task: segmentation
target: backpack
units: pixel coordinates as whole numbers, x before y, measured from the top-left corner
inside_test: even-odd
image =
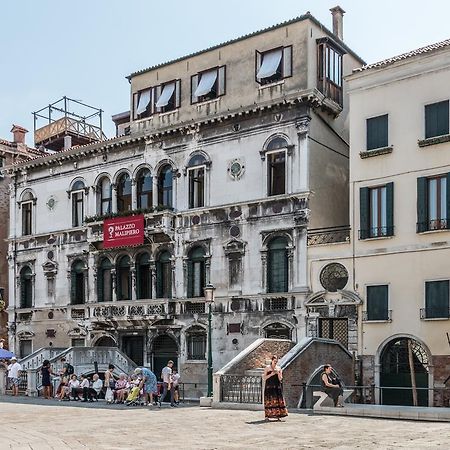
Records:
[[[74,372],[74,367],[69,363],[67,363],[66,370],[66,374],[68,375],[72,375]]]

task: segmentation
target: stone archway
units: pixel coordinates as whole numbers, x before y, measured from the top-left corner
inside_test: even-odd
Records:
[[[291,329],[286,325],[282,323],[278,322],[273,322],[264,327],[264,334],[265,338],[282,339],[286,339],[291,340]]]
[[[152,351],[151,355],[152,365],[152,369],[158,379],[162,378],[161,377],[161,371],[166,365],[169,360],[172,360],[174,363],[174,367],[177,368],[178,366],[178,345],[176,341],[173,337],[168,334],[160,334],[153,339],[152,346]]]
[[[104,347],[117,347],[117,344],[115,340],[110,336],[106,336],[108,335],[100,337],[95,343],[95,346]]]
[[[429,403],[429,391],[427,390],[430,385],[430,372],[429,367],[430,363],[429,352],[422,343],[412,337],[406,336],[398,336],[390,339],[382,348],[379,353],[379,372],[380,400],[380,404],[410,406],[414,405],[421,406],[427,406]],[[417,389],[413,389],[413,380]]]

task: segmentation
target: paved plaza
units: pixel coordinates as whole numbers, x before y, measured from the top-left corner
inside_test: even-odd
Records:
[[[120,449],[239,449],[313,449],[318,448],[351,449],[355,448],[366,449],[410,448],[417,449],[447,449],[450,435],[450,424],[327,416],[292,413],[284,423],[264,423],[261,412],[224,410],[214,410],[192,406],[172,409],[163,405],[163,409],[105,407],[89,404],[84,407],[68,405],[50,401],[46,404],[26,399],[20,403],[0,402],[1,433],[0,449],[28,450],[73,449],[113,450]]]

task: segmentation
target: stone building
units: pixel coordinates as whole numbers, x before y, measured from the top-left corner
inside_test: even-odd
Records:
[[[8,249],[7,239],[9,234],[10,189],[9,185],[11,180],[4,168],[11,164],[24,161],[41,154],[41,153],[27,146],[25,142],[25,137],[27,130],[17,125],[13,125],[11,131],[13,134],[13,140],[9,141],[4,139],[0,139],[0,300],[1,304],[0,319],[0,338],[7,342],[8,333],[7,326],[8,317],[6,311],[8,304],[8,265],[7,261]]]
[[[33,350],[44,347],[116,345],[137,363],[152,367],[157,374],[168,359],[176,361],[185,382],[206,382],[207,312],[203,288],[211,282],[215,287],[212,341],[214,368],[218,369],[258,337],[287,337],[296,341],[308,333],[305,302],[310,296],[308,248],[336,228],[348,240],[348,100],[343,77],[364,63],[342,40],[342,9],[334,8],[334,32],[329,31],[310,14],[199,52],[131,74],[130,123],[126,114],[115,116],[117,126],[126,124],[125,135],[68,149],[10,168],[13,181],[10,244],[10,295],[9,320],[16,325],[17,333],[10,336],[10,345],[19,350],[23,340],[31,341]]]

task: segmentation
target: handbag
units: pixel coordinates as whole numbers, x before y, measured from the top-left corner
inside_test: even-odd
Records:
[[[114,400],[114,396],[113,392],[109,386],[106,391],[105,398],[106,402],[108,403],[112,403]]]

